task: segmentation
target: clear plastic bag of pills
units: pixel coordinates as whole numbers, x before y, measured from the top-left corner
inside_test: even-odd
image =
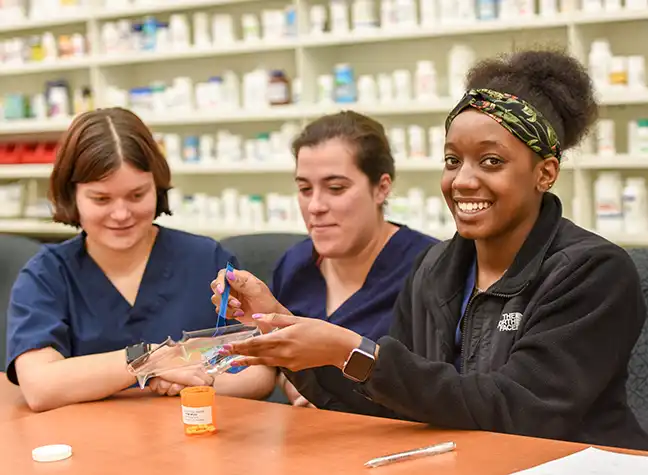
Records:
[[[223,345],[261,335],[261,331],[257,327],[240,324],[235,324],[197,331],[185,332],[180,340],[176,341],[169,338],[152,350],[139,357],[126,366],[128,371],[136,377],[140,388],[144,388],[148,380],[157,376],[162,376],[167,372],[190,367],[202,368],[209,374],[216,375],[226,372],[232,368],[232,363],[243,357],[236,355],[223,356],[219,353]]]

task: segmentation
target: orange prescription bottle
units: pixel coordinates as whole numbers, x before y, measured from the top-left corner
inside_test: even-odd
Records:
[[[215,392],[213,388],[208,386],[198,386],[183,388],[180,393],[181,401],[182,416],[185,434],[190,436],[197,435],[213,434],[216,430],[214,423],[215,409]]]

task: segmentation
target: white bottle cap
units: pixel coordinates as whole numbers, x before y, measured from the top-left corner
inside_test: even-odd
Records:
[[[34,461],[41,462],[51,462],[63,460],[69,458],[72,454],[72,450],[71,446],[63,444],[59,444],[55,445],[51,445],[39,447],[32,451],[32,457]]]

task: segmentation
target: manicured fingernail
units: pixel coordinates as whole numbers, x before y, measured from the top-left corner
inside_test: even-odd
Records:
[[[225,344],[223,345],[222,346],[222,350],[228,351],[228,352],[232,350],[233,348],[234,347],[230,344]]]
[[[229,305],[232,307],[237,308],[241,307],[241,302],[234,298],[233,297],[230,301]]]
[[[219,350],[219,355],[224,356],[228,356],[230,355],[230,351],[223,348]]]
[[[244,316],[245,312],[244,311],[239,309],[234,312],[233,315],[235,318]]]
[[[231,282],[235,281],[236,278],[235,275],[232,271],[228,271],[226,274],[227,279]]]
[[[229,364],[233,367],[243,366],[242,365],[240,361],[239,361],[234,361]]]
[[[254,314],[253,313],[252,318],[256,319],[260,319],[263,318],[264,315],[262,314]]]
[[[219,282],[216,286],[216,289],[219,294],[222,294],[223,292],[223,288],[221,284]]]

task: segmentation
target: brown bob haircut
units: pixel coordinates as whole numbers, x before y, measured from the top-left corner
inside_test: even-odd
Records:
[[[167,162],[148,128],[133,112],[120,108],[107,108],[83,113],[76,117],[60,141],[57,151],[56,158],[50,180],[49,197],[54,209],[53,220],[80,228],[80,218],[76,202],[76,184],[81,183],[88,183],[102,180],[115,171],[125,162],[139,170],[153,173],[157,197],[156,218],[162,214],[170,214],[167,192],[171,187],[171,173]]]
[[[293,141],[292,148],[293,155],[297,159],[301,147],[314,147],[332,139],[341,139],[354,148],[356,163],[358,167],[368,178],[372,185],[377,185],[384,174],[388,174],[393,181],[395,177],[395,166],[390,145],[383,126],[378,122],[364,115],[351,111],[342,111],[338,113],[323,116],[308,124],[297,138]]]

